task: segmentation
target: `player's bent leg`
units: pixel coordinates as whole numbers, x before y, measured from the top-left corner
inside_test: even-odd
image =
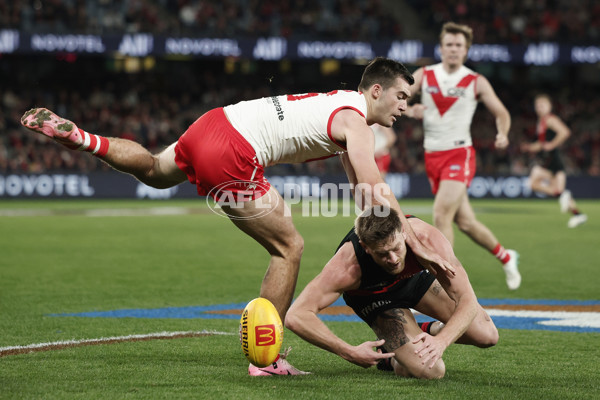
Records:
[[[497,238],[494,235],[489,228],[479,221],[478,221],[470,203],[467,195],[465,195],[462,200],[455,217],[455,221],[459,229],[479,245],[490,251],[492,251],[498,242]]]
[[[539,193],[543,193],[547,195],[552,196],[555,194],[554,189],[550,186],[550,182],[552,179],[552,173],[548,170],[537,165],[532,168],[529,178],[529,183],[532,190]]]
[[[436,279],[414,309],[446,324],[452,316],[456,306],[455,302],[451,299],[442,287]],[[493,346],[498,343],[499,337],[498,330],[490,317],[480,305],[477,315],[467,330],[455,343],[466,344],[484,348]]]
[[[270,263],[262,283],[260,296],[269,299],[277,309],[283,322],[287,311],[290,306],[295,288],[304,244],[303,239],[294,226],[289,209],[280,195],[272,186],[267,193],[257,200],[244,203],[244,207],[236,208],[226,206],[222,207],[235,225],[262,245],[271,255]],[[273,210],[266,214],[265,210]]]
[[[185,181],[186,177],[185,173],[179,169],[175,163],[174,143],[158,155],[154,155],[138,143],[129,140],[117,138],[109,138],[89,133],[79,128],[71,121],[67,120],[44,108],[35,108],[25,113],[21,119],[22,125],[35,132],[42,134],[71,149],[85,151],[98,157],[116,170],[133,175],[142,182],[156,188],[167,188]]]
[[[380,339],[385,339],[385,350],[396,354],[392,362],[393,369],[397,376],[413,377],[421,379],[439,379],[444,377],[445,373],[445,365],[442,359],[438,359],[432,368],[427,365],[423,365],[422,360],[416,353],[419,344],[413,344],[412,340],[422,332],[409,309],[395,308],[380,313],[371,325],[373,330]]]
[[[434,224],[453,245],[454,240],[453,221],[456,213],[462,201],[462,199],[466,194],[466,185],[461,182],[449,180],[442,180],[440,184],[434,200],[433,213]]]

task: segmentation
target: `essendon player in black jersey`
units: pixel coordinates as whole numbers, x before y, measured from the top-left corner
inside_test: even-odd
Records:
[[[308,342],[336,354],[350,362],[366,368],[387,362],[397,375],[427,379],[443,378],[446,369],[442,356],[446,348],[454,342],[489,348],[497,343],[498,332],[490,317],[479,304],[464,269],[456,258],[449,242],[439,230],[418,218],[407,218],[418,238],[458,267],[454,273],[437,268],[425,269],[418,261],[405,240],[404,228],[396,211],[385,207],[367,209],[356,219],[355,226],[342,241],[336,253],[325,266],[321,273],[310,282],[291,306],[285,320],[286,326]],[[318,313],[335,302],[341,295],[359,317],[367,323],[378,337],[378,341],[370,341],[354,346],[332,333],[318,317]],[[438,320],[433,328],[419,327],[412,313],[411,308]]]
[[[570,191],[566,187],[566,171],[558,148],[570,137],[570,130],[557,115],[552,114],[552,106],[550,98],[547,94],[541,94],[536,96],[534,101],[535,111],[538,117],[536,132],[536,141],[522,145],[522,151],[528,152],[535,155],[535,164],[530,173],[530,184],[533,191],[559,198],[560,210],[564,213],[568,212],[572,214],[568,222],[568,227],[573,228],[587,222],[587,216],[579,211]]]

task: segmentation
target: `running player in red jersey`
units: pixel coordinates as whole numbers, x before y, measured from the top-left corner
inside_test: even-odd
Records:
[[[502,263],[508,288],[514,290],[520,286],[521,276],[518,270],[518,252],[504,248],[490,229],[478,220],[470,203],[467,190],[475,174],[476,164],[475,150],[472,145],[471,130],[471,122],[477,105],[480,100],[495,117],[497,133],[495,143],[496,149],[505,149],[509,142],[508,137],[511,121],[509,113],[498,97],[487,79],[464,65],[472,39],[472,31],[470,27],[449,22],[444,24],[440,36],[441,63],[421,68],[414,73],[415,83],[410,87],[413,94],[421,92],[421,104],[413,104],[405,113],[407,116],[423,120],[426,171],[435,197],[433,209],[435,227],[439,228],[452,244],[454,243],[453,223],[473,240],[491,253]]]
[[[569,228],[574,228],[586,222],[588,215],[580,213],[570,191],[566,187],[567,174],[558,148],[569,138],[571,131],[559,117],[552,113],[552,104],[550,98],[547,94],[538,94],[534,100],[535,111],[538,117],[536,129],[536,142],[522,144],[522,151],[529,152],[536,155],[536,163],[531,170],[529,179],[532,190],[551,196],[559,198],[560,211],[564,213],[568,212],[572,214],[567,224]]]
[[[260,243],[272,255],[259,294],[273,303],[283,320],[291,303],[297,279],[303,247],[303,239],[296,229],[282,197],[264,178],[264,167],[280,163],[295,163],[339,155],[357,199],[362,199],[361,204],[389,204],[403,216],[397,201],[390,189],[383,181],[374,160],[374,139],[370,125],[376,123],[390,127],[406,108],[413,77],[403,64],[382,57],[374,59],[365,69],[357,91],[339,91],[275,96],[243,102],[209,111],[196,120],[180,138],[159,154],[154,155],[136,142],[92,134],[80,129],[73,123],[44,108],[36,108],[24,113],[21,122],[25,127],[44,135],[69,148],[92,153],[117,170],[134,176],[143,183],[156,188],[168,188],[188,180],[197,186],[198,194],[213,196],[218,202],[224,198],[236,200],[221,207],[237,227]],[[433,263],[444,269],[454,270],[452,265],[420,242],[406,223],[407,241],[425,264]]]
[[[492,320],[479,304],[464,269],[456,258],[449,242],[439,230],[417,218],[408,218],[407,222],[422,240],[458,267],[454,276],[438,268],[425,269],[415,258],[411,248],[405,241],[398,214],[393,210],[378,215],[374,209],[368,209],[355,221],[355,227],[346,235],[335,254],[327,263],[319,275],[310,282],[291,306],[285,321],[286,326],[308,342],[338,355],[348,361],[365,368],[377,364],[378,368],[394,370],[397,375],[427,379],[442,378],[446,372],[442,356],[446,348],[454,342],[482,347],[494,346],[498,340],[498,332]],[[349,344],[329,330],[317,315],[341,296],[359,317],[367,323],[378,337],[378,341],[368,341],[356,346]],[[410,308],[439,320],[419,327]],[[380,347],[383,351],[374,351],[373,347]],[[389,368],[382,367],[390,360]]]

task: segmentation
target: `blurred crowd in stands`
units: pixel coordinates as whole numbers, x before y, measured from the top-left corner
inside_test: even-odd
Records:
[[[446,20],[469,25],[474,29],[474,41],[481,43],[526,43],[544,41],[573,42],[595,44],[600,41],[600,2],[593,0],[505,0],[499,1],[477,0],[408,0],[411,6],[418,11],[420,18],[430,26],[441,26]]]
[[[353,88],[360,77],[362,65],[344,73],[354,76],[354,80],[338,76],[312,80],[312,86],[298,82],[298,75],[293,70],[286,74],[268,70],[276,65],[265,63],[256,67],[254,72],[222,72],[223,61],[181,63],[173,62],[160,66],[161,72],[131,74],[101,72],[102,59],[88,59],[75,62],[58,61],[34,62],[28,57],[10,61],[11,71],[6,71],[7,59],[0,57],[0,173],[42,172],[52,170],[82,171],[109,170],[107,166],[89,155],[68,150],[22,128],[19,123],[20,116],[31,107],[44,106],[73,121],[81,128],[93,133],[136,140],[155,153],[176,140],[196,118],[209,109],[243,100],[279,94],[340,89],[340,82],[351,82],[346,88]],[[528,174],[529,156],[520,152],[520,142],[534,140],[536,120],[532,104],[533,94],[543,91],[538,88],[497,85],[498,93],[513,116],[509,151],[499,152],[494,149],[495,124],[491,115],[482,107],[477,111],[472,127],[474,144],[478,152],[478,174]],[[572,174],[587,174],[600,176],[600,122],[596,114],[600,107],[600,98],[593,96],[596,91],[573,85],[569,91],[551,89],[555,111],[572,129],[572,136],[563,147],[568,172]],[[402,117],[395,125],[398,139],[392,151],[392,172],[420,173],[424,171],[421,122]],[[311,174],[344,173],[337,158],[300,165],[288,165],[272,168],[271,173],[301,173]],[[296,67],[306,71],[307,65]]]
[[[109,170],[107,166],[86,154],[69,151],[25,130],[19,123],[20,116],[30,107],[46,106],[90,132],[136,140],[156,152],[177,139],[195,119],[208,109],[248,99],[279,94],[325,91],[341,88],[355,89],[364,66],[344,63],[337,74],[321,75],[318,63],[279,63],[235,61],[233,67],[225,60],[197,60],[182,62],[155,59],[156,66],[137,73],[116,72],[111,58],[69,55],[23,56],[0,54],[0,173],[42,172],[51,170],[82,171]],[[277,35],[300,38],[307,36],[348,40],[393,38],[402,35],[401,23],[386,13],[383,0],[222,0],[218,1],[174,0],[126,0],[119,2],[103,0],[31,0],[19,2],[0,0],[0,28],[62,33],[151,32],[159,34],[187,34],[216,36]],[[513,66],[510,75],[520,77],[494,83],[500,76],[488,76],[512,115],[511,145],[507,151],[499,153],[493,149],[495,126],[490,114],[483,110],[477,112],[471,128],[478,153],[478,174],[527,174],[531,159],[519,150],[520,142],[534,140],[536,122],[532,104],[535,93],[550,92],[556,112],[572,129],[573,134],[563,148],[569,173],[600,176],[600,134],[598,86],[582,80],[576,67],[558,66],[550,87],[544,82],[530,82],[525,74]],[[600,21],[600,3],[590,0],[508,0],[500,2],[473,0],[405,0],[436,31],[448,19],[474,26],[476,41],[525,42],[535,40],[553,40],[598,41]],[[402,118],[395,127],[399,137],[392,151],[392,172],[423,173],[422,127],[419,121]],[[340,164],[336,158],[308,164],[273,168],[272,173],[341,173]]]
[[[355,40],[392,39],[401,34],[401,24],[390,15],[381,4],[380,0],[156,0],[126,0],[122,1],[102,0],[42,0],[14,1],[0,0],[0,26],[28,31],[65,33],[70,32],[97,34],[120,32],[151,32],[161,35],[198,35],[216,37],[246,37],[281,36],[286,37]]]
[[[30,0],[22,1],[0,0],[0,26],[34,32],[81,33],[150,32],[166,35],[198,35],[220,37],[259,36],[279,36],[303,39],[310,38],[352,40],[394,39],[403,36],[402,22],[392,17],[393,0],[128,0],[121,1],[103,0]],[[405,0],[406,6],[412,8],[419,17],[421,26],[432,27],[436,33],[443,23],[450,20],[472,26],[475,34],[475,42],[502,42],[569,41],[597,43],[600,38],[600,2],[593,0]]]

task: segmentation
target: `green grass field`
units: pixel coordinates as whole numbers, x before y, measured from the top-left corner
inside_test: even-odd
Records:
[[[296,367],[313,372],[310,376],[257,378],[247,376],[247,363],[239,347],[237,319],[170,318],[95,318],[56,316],[50,314],[245,303],[256,297],[269,258],[264,250],[225,219],[208,212],[202,200],[161,202],[145,201],[0,201],[0,347],[161,332],[215,330],[228,335],[106,344],[0,357],[0,398],[7,398],[93,398],[322,399],[374,399],[385,398],[440,399],[583,399],[600,397],[600,334],[501,328],[499,345],[485,350],[459,345],[450,346],[444,356],[448,374],[440,382],[398,378],[373,368],[364,370],[305,342],[286,329],[284,345],[294,347],[289,359]],[[479,299],[523,299],[600,300],[600,279],[597,271],[600,253],[600,201],[579,201],[580,208],[588,214],[590,222],[576,229],[566,228],[567,216],[559,213],[556,201],[528,200],[472,201],[480,220],[493,230],[505,247],[519,250],[523,284],[517,292],[507,291],[502,270],[496,260],[457,231],[455,250],[468,272]],[[351,225],[353,217],[302,217],[298,212],[293,219],[306,242],[297,293],[319,272]],[[335,333],[353,345],[375,338],[367,326],[357,322],[326,322]],[[431,222],[431,200],[401,200],[402,209]],[[181,215],[149,215],[146,209],[170,211],[172,207],[184,207],[193,213]]]

